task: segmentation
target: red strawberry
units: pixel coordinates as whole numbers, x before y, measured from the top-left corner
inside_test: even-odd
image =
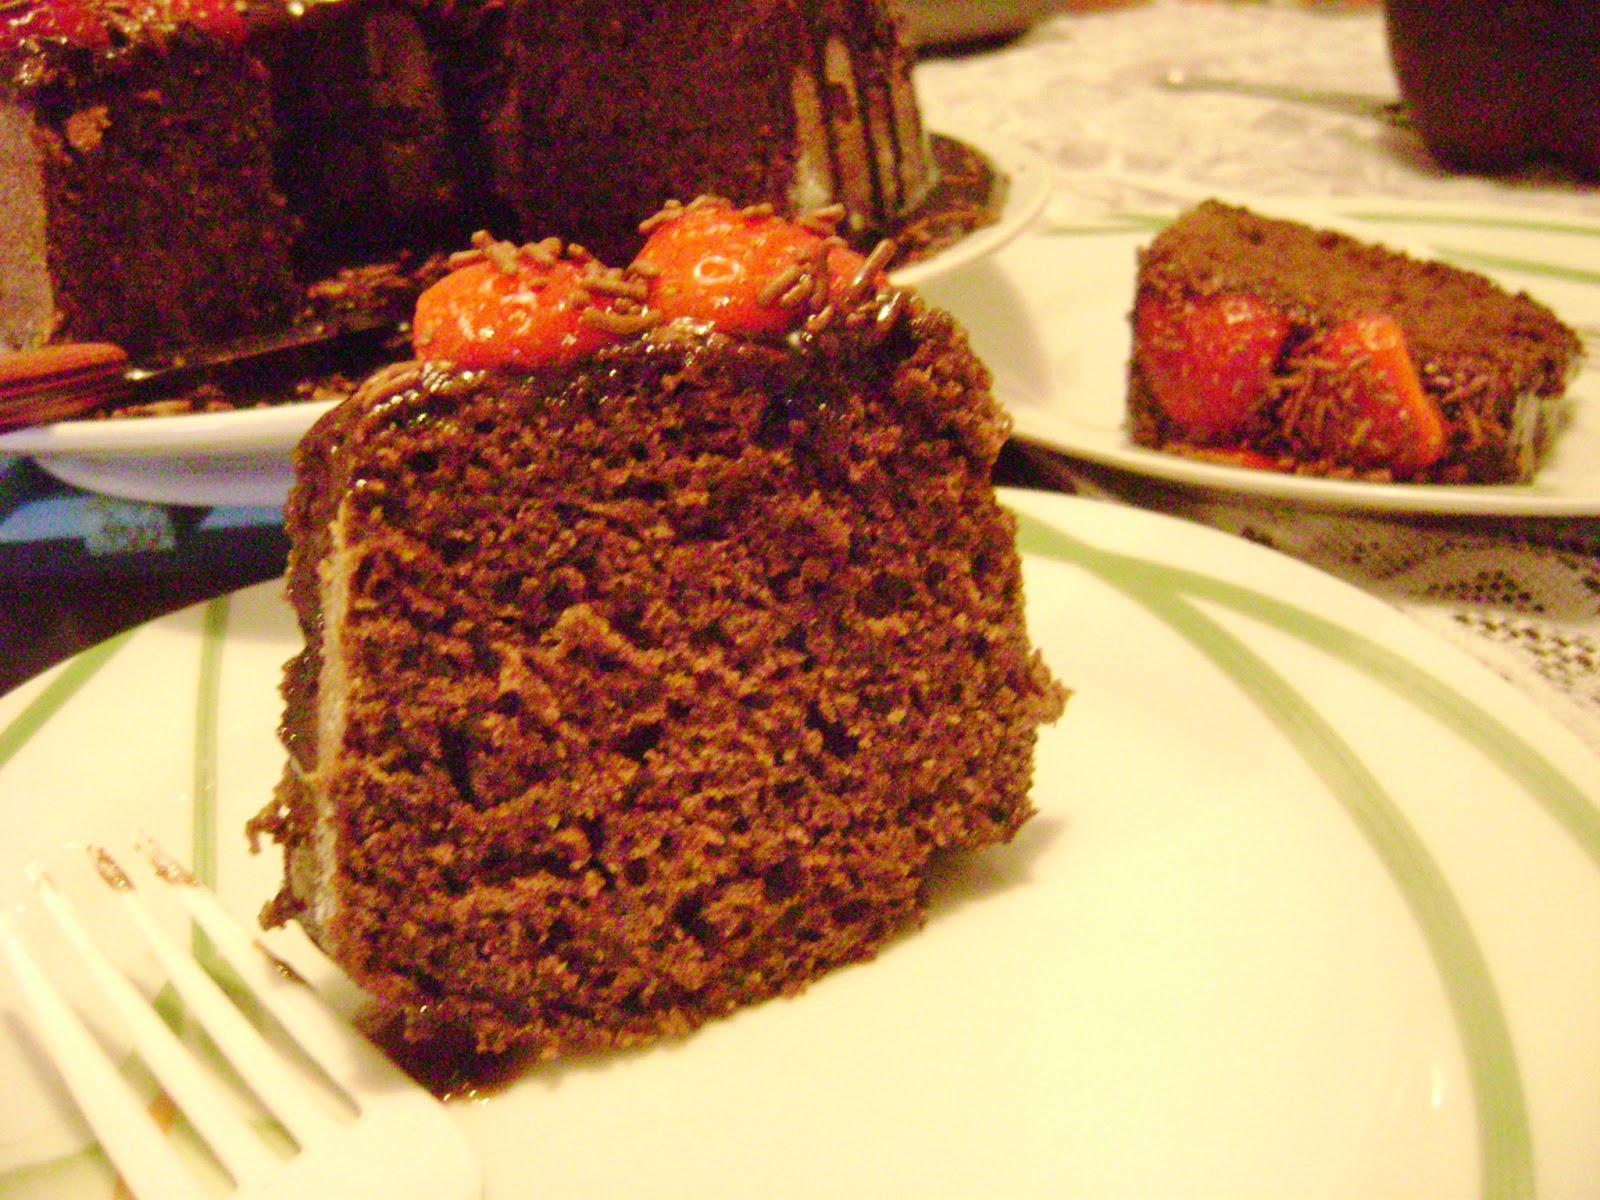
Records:
[[[1308,389],[1325,389],[1333,401],[1302,406],[1309,416],[1291,431],[1331,458],[1363,468],[1389,468],[1397,478],[1407,478],[1435,463],[1445,452],[1447,441],[1444,419],[1437,402],[1424,391],[1400,325],[1390,316],[1375,313],[1346,320],[1298,350],[1291,361],[1309,374]]]
[[[636,268],[653,278],[649,303],[666,321],[684,317],[725,331],[754,335],[780,333],[794,326],[811,298],[806,283],[818,283],[816,272],[826,272],[819,289],[824,296],[837,293],[856,274],[865,260],[839,243],[804,226],[763,212],[736,209],[726,203],[700,202],[668,217],[653,229],[635,261]]]
[[[83,0],[36,0],[0,9],[0,51],[13,50],[26,41],[56,40],[97,50],[109,48],[109,32],[104,20]]]
[[[501,367],[519,369],[570,362],[594,352],[617,335],[584,317],[584,311],[605,306],[584,287],[585,267],[567,258],[539,261],[519,255],[513,269],[492,261],[481,261],[455,271],[424,291],[417,301],[412,333],[414,351],[419,358],[447,361],[466,368]]]
[[[1136,339],[1141,348],[1139,367],[1156,403],[1185,437],[1201,443],[1218,441],[1235,430],[1268,396],[1276,360],[1291,328],[1288,317],[1250,296],[1225,293],[1175,302],[1147,294],[1139,299],[1135,313]]]

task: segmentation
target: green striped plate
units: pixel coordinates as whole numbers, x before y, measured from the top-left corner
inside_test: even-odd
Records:
[[[639,1052],[534,1068],[456,1112],[487,1158],[494,1197],[1182,1197],[1186,1200],[1589,1197],[1600,1166],[1600,761],[1491,674],[1377,601],[1261,547],[1169,519],[1074,498],[1015,492],[1034,637],[1075,697],[1038,747],[1037,816],[1013,845],[957,862],[934,882],[932,919],[870,964],[837,972],[798,997],[743,1011],[682,1041]],[[0,700],[0,899],[21,903],[20,861],[65,862],[64,841],[146,829],[192,856],[233,907],[249,913],[273,891],[276,861],[248,855],[241,825],[266,799],[283,760],[274,742],[279,664],[296,646],[296,629],[273,584],[155,622]],[[0,1019],[0,1196],[107,1197],[109,1178],[12,1019]]]

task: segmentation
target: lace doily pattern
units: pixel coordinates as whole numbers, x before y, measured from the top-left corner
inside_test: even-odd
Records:
[[[1054,216],[1070,221],[1171,198],[1197,190],[1285,199],[1382,196],[1459,203],[1515,204],[1533,200],[1545,211],[1600,215],[1600,191],[1545,171],[1494,179],[1452,174],[1438,167],[1404,117],[1378,5],[1227,3],[1153,0],[1132,7],[1054,15],[1011,44],[983,54],[928,58],[918,69],[918,94],[929,122],[991,129],[1035,149],[1055,167]]]
[[[1174,512],[1238,534],[1294,556],[1391,603],[1500,674],[1600,751],[1600,550],[1562,549],[1563,544],[1588,545],[1597,540],[1595,530],[1579,531],[1558,524],[1524,523],[1482,532],[1449,524],[1324,515],[1266,518],[1241,506],[1191,501],[1172,505]]]

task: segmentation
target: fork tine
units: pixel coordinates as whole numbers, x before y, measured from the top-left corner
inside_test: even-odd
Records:
[[[139,1055],[238,1186],[258,1177],[276,1161],[264,1144],[232,1106],[232,1102],[216,1080],[198,1067],[193,1055],[155,1013],[148,1002],[109,961],[91,938],[68,899],[36,863],[27,872],[40,899],[104,996],[128,1029]]]
[[[483,1195],[483,1171],[475,1153],[440,1101],[423,1089],[327,1003],[322,995],[248,932],[191,873],[146,836],[136,839],[157,880],[176,901],[185,907],[263,1009],[273,1015],[284,1031],[344,1094],[355,1114],[356,1127],[366,1127],[370,1135],[379,1129],[395,1150],[404,1147],[410,1154],[389,1154],[379,1161],[364,1160],[362,1179],[372,1195],[392,1198],[400,1193],[436,1200],[466,1200]]]
[[[317,1111],[308,1087],[188,953],[177,948],[152,917],[131,880],[103,849],[92,849],[99,874],[136,925],[190,1012],[194,1014],[227,1060],[233,1064],[244,1082],[303,1150],[322,1142],[332,1126],[331,1104],[326,1115]]]
[[[159,880],[168,885],[172,894],[210,938],[215,949],[248,985],[254,997],[271,1013],[294,1041],[354,1103],[357,1081],[370,1087],[411,1082],[396,1065],[361,1036],[352,1037],[348,1022],[334,1011],[315,990],[278,963],[262,943],[251,937],[208,889],[152,839],[142,836],[137,842]]]
[[[12,916],[0,910],[0,948],[26,999],[31,1022],[83,1115],[134,1196],[148,1200],[206,1200],[204,1194],[153,1119],[136,1100],[99,1045],[29,955]]]

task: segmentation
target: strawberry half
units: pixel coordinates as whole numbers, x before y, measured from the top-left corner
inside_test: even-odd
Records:
[[[685,318],[728,332],[750,335],[775,334],[790,329],[812,301],[832,295],[860,269],[864,259],[838,242],[799,224],[759,211],[735,208],[725,203],[700,202],[673,213],[654,228],[635,260],[635,267],[652,278],[649,305],[666,320]]]
[[[545,262],[519,258],[513,270],[493,261],[482,261],[457,269],[426,290],[418,297],[412,329],[413,348],[418,358],[447,361],[464,368],[499,368],[522,369],[573,362],[615,339],[616,334],[584,318],[584,311],[605,304],[586,289],[584,267],[566,258]]]
[[[1346,320],[1297,350],[1291,360],[1291,369],[1306,372],[1306,390],[1316,401],[1297,406],[1303,416],[1291,424],[1290,433],[1335,460],[1368,469],[1387,468],[1398,478],[1407,478],[1439,461],[1447,446],[1446,424],[1437,402],[1424,391],[1400,326],[1391,316],[1373,313]]]
[[[1140,369],[1154,401],[1183,436],[1198,443],[1216,442],[1235,431],[1269,397],[1276,361],[1292,326],[1288,317],[1255,298],[1240,294],[1221,293],[1210,296],[1173,301],[1146,294],[1137,302],[1134,319]]]

